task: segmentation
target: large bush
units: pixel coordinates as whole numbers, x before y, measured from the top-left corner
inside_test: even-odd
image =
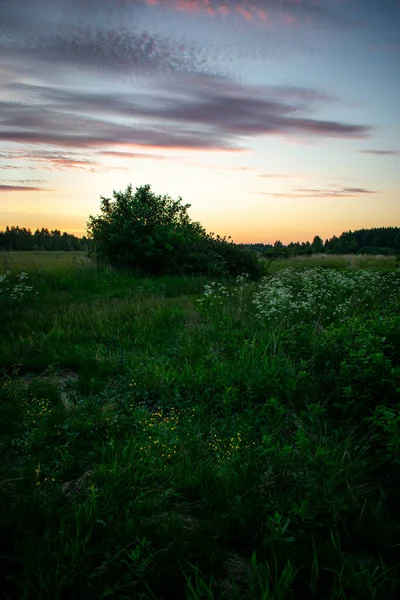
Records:
[[[125,192],[113,192],[114,199],[101,197],[101,214],[96,217],[90,215],[87,228],[89,237],[93,242],[93,253],[99,261],[152,274],[169,273],[196,273],[224,275],[236,275],[246,271],[252,278],[261,275],[262,267],[255,253],[244,249],[224,238],[207,233],[200,223],[192,221],[188,214],[189,204],[182,204],[182,197],[175,201],[167,195],[155,195],[148,184],[136,189],[136,193],[132,195],[132,185],[128,185]]]

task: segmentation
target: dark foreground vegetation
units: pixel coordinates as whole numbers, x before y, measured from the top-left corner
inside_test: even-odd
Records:
[[[5,599],[60,600],[137,599],[178,600],[219,599],[278,600],[397,599],[400,594],[400,272],[393,257],[346,259],[330,256],[263,261],[250,251],[212,235],[190,220],[182,202],[154,196],[147,185],[133,193],[129,185],[126,192],[114,193],[114,200],[102,198],[101,215],[89,218],[90,258],[84,253],[2,253],[0,273],[0,588]]]
[[[0,326],[0,505],[0,587],[5,599],[212,599],[395,599],[399,597],[400,473],[399,457],[400,319],[399,273],[375,268],[389,259],[380,259],[371,270],[286,269],[252,284],[247,277],[213,278],[202,276],[141,277],[90,262],[81,254],[3,254],[2,320]]]

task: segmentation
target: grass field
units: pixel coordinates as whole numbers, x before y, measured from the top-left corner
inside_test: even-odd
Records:
[[[309,256],[305,255],[294,256],[289,259],[274,260],[270,265],[269,272],[275,272],[288,267],[294,268],[319,267],[348,270],[353,269],[361,269],[394,270],[396,267],[396,256],[372,255],[356,255],[354,254],[344,255],[314,254]]]
[[[394,270],[396,266],[396,257],[380,255],[376,256],[366,255],[356,255],[352,254],[346,255],[315,254],[310,256],[304,255],[295,256],[289,259],[273,260],[268,268],[268,272],[275,272],[287,268],[323,267],[341,269],[352,269],[357,268],[361,269]],[[15,270],[24,269],[36,272],[44,271],[48,273],[53,270],[62,272],[69,271],[79,264],[88,264],[88,260],[84,252],[51,252],[31,251],[29,252],[0,252],[0,273],[4,273],[7,268]]]
[[[84,254],[26,252],[0,255],[0,453],[0,588],[5,599],[59,600],[80,599],[318,599],[398,599],[400,591],[400,275],[392,257],[316,257],[272,262],[261,282],[252,283],[245,277],[215,282],[201,277],[141,278],[91,264]]]

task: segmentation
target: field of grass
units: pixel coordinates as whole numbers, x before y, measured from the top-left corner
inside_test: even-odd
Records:
[[[276,272],[284,268],[292,267],[297,269],[308,267],[320,267],[346,270],[355,269],[395,270],[396,266],[396,256],[372,255],[356,255],[354,254],[344,255],[314,254],[312,255],[302,255],[294,256],[288,259],[281,259],[272,261],[269,268],[269,272]]]
[[[400,590],[400,273],[392,258],[361,257],[358,265],[341,256],[272,262],[263,281],[252,283],[246,277],[216,282],[200,277],[141,278],[93,265],[83,254],[29,253],[0,254],[0,589],[5,599],[59,600],[80,599],[220,599],[277,600],[398,599]]]

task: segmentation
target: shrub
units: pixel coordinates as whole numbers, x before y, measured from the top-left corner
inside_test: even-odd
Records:
[[[101,216],[90,216],[88,223],[88,236],[93,242],[92,254],[100,262],[107,262],[114,266],[124,267],[149,274],[198,273],[220,275],[237,275],[245,270],[253,277],[261,276],[262,271],[261,264],[254,253],[222,238],[206,232],[200,223],[192,221],[188,214],[189,204],[182,204],[182,197],[175,201],[168,196],[155,195],[148,184],[136,189],[136,193],[132,195],[132,185],[128,185],[125,192],[113,192],[114,200],[101,197]]]

